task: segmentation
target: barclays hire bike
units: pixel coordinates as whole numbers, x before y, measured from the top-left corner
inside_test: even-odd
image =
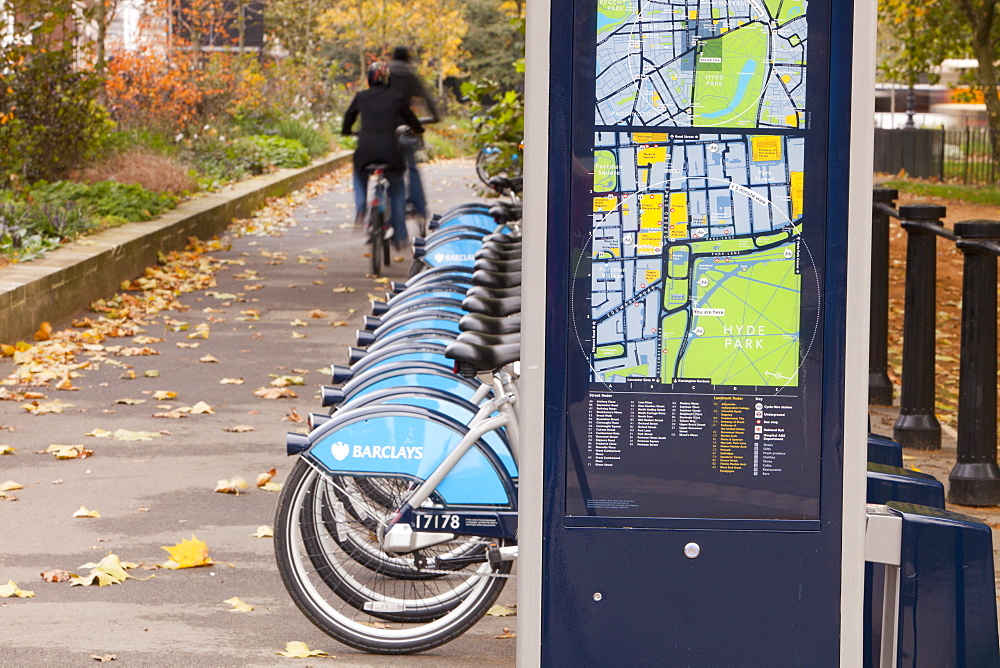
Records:
[[[373,182],[369,187],[369,191],[365,224],[365,232],[368,242],[371,247],[371,273],[377,276],[381,274],[382,268],[390,266],[391,256],[390,239],[393,235],[390,213],[391,208],[388,196],[388,181],[386,173],[390,166],[384,164],[372,164],[365,167]]]

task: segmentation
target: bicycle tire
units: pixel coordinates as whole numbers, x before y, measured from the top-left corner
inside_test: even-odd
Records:
[[[383,223],[382,219],[383,215],[377,206],[371,206],[369,210],[368,230],[371,249],[371,269],[373,275],[378,276],[381,274],[384,252],[387,243],[384,237]]]
[[[391,265],[391,258],[392,246],[390,242],[384,239],[383,244],[383,266],[387,268]],[[385,235],[385,229],[383,232],[383,240]]]
[[[347,556],[332,537],[321,535],[327,528],[319,516],[323,503],[316,491],[318,481],[325,480],[312,466],[300,459],[287,479],[281,494],[275,520],[275,547],[278,569],[285,586],[296,605],[310,621],[330,636],[351,647],[378,654],[409,654],[428,650],[446,643],[462,634],[477,622],[495,601],[505,585],[505,578],[494,577],[488,564],[456,569],[453,574],[426,580],[406,580],[382,576]],[[465,593],[455,605],[432,620],[409,623],[402,621],[385,622],[386,615],[402,617],[407,610],[414,610],[414,617],[429,616],[424,610],[463,583],[470,583]],[[341,597],[341,592],[349,598],[363,591],[375,595],[366,611]],[[303,540],[303,526],[315,530],[318,543],[308,544]],[[315,561],[315,548],[321,548],[324,559],[319,567]],[[498,574],[504,575],[510,572],[511,562],[503,562]],[[442,594],[428,596],[431,586]],[[341,516],[338,527],[348,522]],[[333,573],[337,578],[322,577]]]

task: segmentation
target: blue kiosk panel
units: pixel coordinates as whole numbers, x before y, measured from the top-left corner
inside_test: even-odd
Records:
[[[842,543],[848,192],[853,3],[827,0],[551,0],[551,22],[546,364],[545,492],[541,658],[545,665],[824,666],[840,664]]]

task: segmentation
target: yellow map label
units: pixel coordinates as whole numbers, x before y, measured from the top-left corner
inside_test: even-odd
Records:
[[[751,137],[752,157],[753,162],[772,162],[782,160],[782,154],[781,137],[774,135],[768,136],[755,136]]]
[[[804,173],[800,171],[790,172],[790,192],[792,208],[792,220],[801,217],[803,210],[803,195]]]
[[[648,147],[640,149],[638,153],[637,162],[638,165],[649,165],[666,161],[666,147],[662,146],[658,146],[654,147]]]
[[[640,228],[655,228],[662,227],[663,221],[663,193],[652,193],[640,196],[639,200],[640,218]]]
[[[689,221],[687,193],[683,192],[674,192],[670,194],[669,205],[669,222],[672,224],[682,223],[686,225]]]
[[[640,232],[638,236],[637,251],[637,255],[654,255],[659,254],[662,250],[662,232]]]
[[[645,276],[645,281],[650,284],[656,281],[660,278],[661,272],[658,270],[650,270],[646,269],[644,274]]]
[[[602,211],[613,211],[617,206],[617,197],[595,197],[593,203],[593,211],[597,212]]]
[[[669,239],[680,239],[688,237],[688,224],[677,223],[669,225]]]
[[[638,144],[657,143],[667,142],[668,138],[668,133],[648,133],[638,132],[633,134],[633,141]]]

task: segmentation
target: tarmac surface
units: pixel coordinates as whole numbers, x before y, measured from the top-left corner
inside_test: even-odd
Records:
[[[68,382],[77,390],[4,386],[8,390],[40,390],[38,404],[62,401],[61,412],[33,414],[21,407],[31,401],[0,401],[0,444],[15,447],[16,454],[0,456],[0,483],[13,480],[23,486],[0,501],[0,586],[12,579],[21,589],[35,592],[34,598],[0,598],[0,666],[84,666],[113,654],[115,666],[258,666],[286,664],[291,660],[274,654],[291,641],[304,641],[310,649],[327,651],[342,666],[435,666],[514,665],[515,639],[495,637],[516,626],[516,617],[487,617],[458,640],[421,655],[391,657],[367,655],[340,644],[312,625],[293,604],[277,575],[271,539],[251,537],[262,524],[272,527],[278,495],[253,487],[257,475],[276,467],[275,482],[282,483],[295,461],[285,456],[285,431],[304,430],[303,417],[320,409],[318,388],[329,382],[328,365],[345,363],[362,316],[369,314],[369,296],[383,293],[386,287],[368,276],[363,238],[353,229],[353,200],[347,171],[341,171],[335,187],[295,208],[293,226],[274,225],[265,220],[258,226],[275,234],[228,236],[211,256],[230,262],[215,274],[215,284],[179,297],[188,310],[159,313],[127,338],[107,339],[101,345],[124,347],[95,359]],[[159,565],[169,558],[162,548],[194,536],[206,543],[215,565],[179,570],[130,570],[138,579],[102,587],[45,582],[40,573],[54,568],[86,575],[81,565],[114,553],[124,561]],[[450,161],[424,166],[427,193],[433,212],[477,198],[472,161]],[[253,394],[281,376],[300,376],[305,384],[287,386],[297,397],[268,399]],[[79,446],[94,451],[90,458],[61,460],[43,452],[52,444]],[[214,492],[218,480],[236,477],[247,479],[251,487],[239,496]],[[152,440],[132,441],[86,435],[121,430],[124,436],[153,431]],[[393,281],[406,279],[408,260],[395,263],[382,273]],[[195,406],[204,401],[214,413],[192,411],[185,417],[152,417]],[[225,601],[236,596],[255,608],[251,613],[232,613]],[[510,582],[497,603],[516,608],[515,581]],[[16,371],[9,356],[0,358],[0,379]],[[100,518],[73,518],[80,506],[100,512]],[[70,327],[71,322],[53,322],[55,332]],[[174,398],[156,399],[157,391],[177,393]],[[99,315],[82,309],[73,320]],[[316,658],[299,664],[320,666],[327,660]],[[221,384],[222,379],[243,379],[243,384]],[[126,353],[145,347],[156,354]]]

